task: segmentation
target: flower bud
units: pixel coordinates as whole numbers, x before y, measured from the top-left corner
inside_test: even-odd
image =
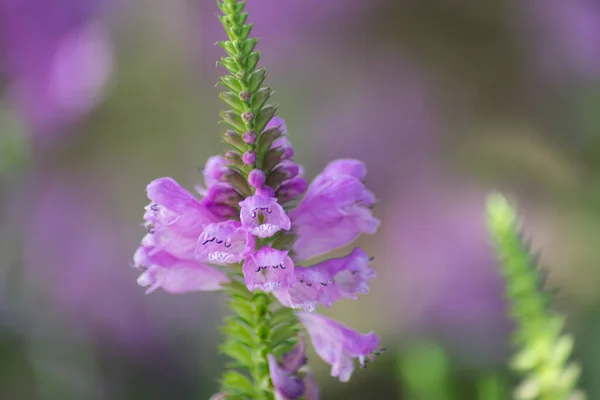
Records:
[[[266,178],[264,173],[262,170],[258,169],[253,169],[250,173],[248,177],[248,182],[255,188],[261,188],[264,186]]]
[[[252,131],[248,131],[243,134],[243,139],[245,143],[251,145],[255,143],[257,138],[257,136],[256,132]]]
[[[251,151],[252,152],[245,152],[242,156],[242,160],[245,165],[253,165],[256,161],[256,153]]]
[[[269,197],[273,197],[275,196],[275,192],[274,191],[271,187],[267,186],[263,186],[263,187],[257,189],[256,192],[257,195],[265,196]]]
[[[249,123],[250,122],[255,118],[255,114],[254,113],[250,111],[247,111],[241,114],[241,118],[245,123]]]
[[[300,177],[296,177],[296,178],[283,182],[277,191],[276,196],[281,203],[294,199],[302,195],[306,191],[308,187],[308,183],[304,178]]]
[[[269,174],[266,184],[271,187],[276,189],[284,182],[290,179],[294,178],[298,175],[300,170],[298,164],[288,160],[286,160],[281,163],[273,170]]]

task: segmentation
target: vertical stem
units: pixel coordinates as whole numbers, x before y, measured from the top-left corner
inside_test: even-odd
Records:
[[[223,140],[231,146],[231,158],[240,160],[245,152],[254,152],[256,160],[253,166],[240,163],[227,165],[231,171],[230,183],[240,192],[248,196],[255,192],[247,182],[249,172],[256,168],[262,168],[267,176],[272,166],[263,162],[273,142],[281,133],[278,129],[264,130],[276,112],[276,106],[267,104],[272,92],[271,88],[261,86],[266,76],[266,69],[256,69],[261,54],[254,50],[258,40],[249,36],[253,25],[246,24],[247,14],[244,10],[245,2],[236,0],[219,0],[218,5],[223,14],[219,16],[229,40],[218,43],[228,54],[219,61],[231,73],[221,77],[221,84],[228,90],[219,94],[221,99],[231,108],[221,113],[221,117],[230,129],[223,134]],[[225,318],[224,331],[226,338],[220,350],[234,360],[222,378],[222,392],[227,394],[227,398],[269,400],[274,398],[267,357],[271,353],[278,356],[292,349],[298,331],[297,320],[291,309],[281,308],[274,310],[273,295],[262,292],[250,293],[244,284],[240,264],[231,275],[232,283],[226,287],[230,296],[229,305],[234,314]],[[273,245],[273,238],[259,242],[258,248],[264,245]]]

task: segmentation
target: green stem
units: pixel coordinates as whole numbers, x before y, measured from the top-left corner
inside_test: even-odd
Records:
[[[232,283],[227,286],[227,292],[230,296],[229,305],[235,314],[225,317],[224,332],[227,338],[221,347],[221,351],[235,360],[228,365],[228,370],[224,375],[222,381],[222,391],[235,399],[244,399],[273,400],[273,392],[267,359],[269,353],[279,356],[293,348],[298,330],[297,321],[291,309],[276,306],[272,295],[264,292],[250,293],[243,283],[238,279],[239,275],[234,277]]]
[[[218,43],[228,54],[219,61],[231,73],[221,77],[220,84],[227,89],[219,97],[231,108],[221,113],[222,120],[230,129],[223,133],[223,139],[232,149],[228,157],[231,172],[227,179],[241,194],[251,195],[254,191],[247,182],[248,174],[255,168],[262,168],[268,178],[270,170],[280,161],[280,154],[271,148],[271,144],[282,134],[278,128],[265,130],[266,126],[276,113],[276,107],[267,103],[272,93],[271,88],[261,86],[267,74],[266,69],[256,69],[261,54],[254,50],[258,40],[249,36],[253,25],[246,23],[245,2],[236,0],[219,0],[218,6],[224,15],[219,16],[229,40]],[[228,399],[247,399],[270,400],[274,399],[267,358],[268,353],[278,357],[291,350],[297,339],[298,322],[292,310],[279,306],[271,294],[260,292],[250,293],[244,283],[240,264],[231,275],[232,283],[227,286],[226,291],[230,296],[229,305],[235,314],[226,317],[223,329],[226,339],[220,350],[233,359],[222,379],[222,392],[226,394]],[[256,165],[245,165],[240,161],[244,152],[256,152]],[[260,241],[257,249],[264,245],[280,248],[283,244],[276,245],[272,237],[269,241]],[[256,141],[243,139],[245,134],[249,137],[256,136]]]

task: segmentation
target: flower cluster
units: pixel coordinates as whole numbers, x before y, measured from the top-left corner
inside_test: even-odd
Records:
[[[217,3],[223,15],[218,16],[230,40],[217,43],[228,53],[220,62],[231,74],[221,77],[220,83],[227,89],[219,96],[231,109],[221,112],[222,121],[230,128],[221,135],[230,150],[223,155],[209,158],[204,171],[204,186],[196,188],[201,198],[195,197],[170,178],[161,178],[151,183],[147,190],[150,201],[144,216],[147,233],[134,257],[134,264],[144,270],[137,282],[150,292],[158,288],[171,293],[182,293],[198,290],[226,290],[230,295],[229,305],[235,315],[226,318],[223,330],[227,336],[220,350],[235,360],[234,367],[222,376],[222,391],[214,398],[291,399],[317,399],[319,395],[312,376],[305,365],[304,340],[298,324],[303,325],[319,356],[332,366],[331,374],[343,381],[348,381],[354,370],[354,359],[359,359],[361,367],[380,352],[379,339],[374,333],[363,335],[314,312],[319,304],[329,307],[341,299],[356,299],[358,294],[367,292],[375,273],[365,252],[357,247],[345,256],[314,263],[314,258],[348,245],[363,233],[374,234],[380,222],[371,214],[376,197],[365,187],[366,167],[360,160],[344,159],[332,162],[309,185],[303,175],[303,168],[293,161],[294,150],[288,138],[286,124],[276,116],[277,106],[267,104],[273,89],[261,86],[266,76],[266,69],[256,69],[260,54],[254,50],[258,39],[248,38],[253,25],[246,23],[245,1],[221,0]]]
[[[293,150],[285,135],[285,124],[275,116],[267,128],[276,130],[283,135],[272,144],[282,158],[267,179],[261,169],[253,169],[249,174],[248,183],[255,192],[246,198],[227,178],[235,172],[227,158],[211,157],[204,170],[205,188],[199,186],[198,191],[205,195],[199,200],[170,178],[160,178],[149,184],[147,190],[150,201],[144,216],[147,233],[134,257],[134,264],[145,269],[137,281],[140,285],[149,287],[148,293],[160,287],[171,294],[199,290],[217,290],[232,279],[217,266],[229,266],[233,269],[242,262],[243,280],[249,291],[272,292],[283,306],[304,310],[298,317],[312,338],[318,354],[332,366],[332,375],[347,382],[353,370],[352,358],[359,358],[363,366],[366,358],[378,351],[379,340],[374,334],[362,335],[322,316],[311,314],[319,304],[329,307],[342,298],[356,299],[358,293],[366,293],[376,272],[369,266],[370,259],[362,249],[356,248],[344,257],[334,258],[308,266],[298,265],[314,257],[347,245],[362,233],[374,233],[379,224],[369,208],[376,202],[374,196],[364,185],[366,170],[363,162],[347,159],[334,161],[308,186],[302,175],[302,168],[290,160]],[[278,364],[271,355],[269,361],[275,387],[284,383],[304,388],[292,374],[298,370],[298,365]],[[292,241],[291,250],[279,249],[278,243]],[[283,398],[298,398],[288,394],[290,388],[282,387]]]

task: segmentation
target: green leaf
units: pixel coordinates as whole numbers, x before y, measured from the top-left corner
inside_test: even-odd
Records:
[[[239,113],[231,110],[223,111],[220,114],[224,122],[225,122],[239,133],[245,132],[245,125]],[[245,144],[242,139],[242,144]]]
[[[258,113],[271,96],[272,94],[272,90],[270,87],[260,88],[252,98],[252,110],[256,113]]]
[[[264,68],[260,68],[251,73],[248,79],[249,88],[250,92],[255,93],[261,86],[267,75],[267,70]]]
[[[219,96],[221,100],[233,108],[236,112],[240,113],[245,112],[246,106],[240,98],[239,95],[233,92],[221,92]]]
[[[256,67],[259,61],[261,56],[260,52],[254,51],[248,55],[244,64],[245,64],[246,71],[253,71]]]
[[[268,105],[264,107],[257,113],[255,121],[255,126],[254,128],[257,133],[263,131],[271,119],[276,115],[278,106],[274,105]]]
[[[227,371],[224,375],[222,379],[224,384],[231,388],[234,388],[241,392],[246,393],[249,395],[254,395],[255,391],[253,383],[249,379],[249,378],[236,371]]]
[[[244,322],[234,319],[238,317],[233,317],[230,321],[226,322],[226,323],[222,330],[226,334],[231,338],[250,347],[254,346],[256,343],[258,338],[255,335],[253,329]]]
[[[241,364],[247,366],[247,367],[253,365],[254,361],[254,357],[251,350],[246,345],[228,340],[228,341],[221,345],[220,349],[222,353],[223,353],[237,361]]]
[[[230,306],[235,313],[241,318],[245,321],[250,324],[254,321],[254,311],[252,305],[246,301],[230,300]]]
[[[290,338],[295,337],[298,332],[297,325],[293,324],[282,324],[272,329],[270,342],[272,347],[275,347],[284,342]]]

